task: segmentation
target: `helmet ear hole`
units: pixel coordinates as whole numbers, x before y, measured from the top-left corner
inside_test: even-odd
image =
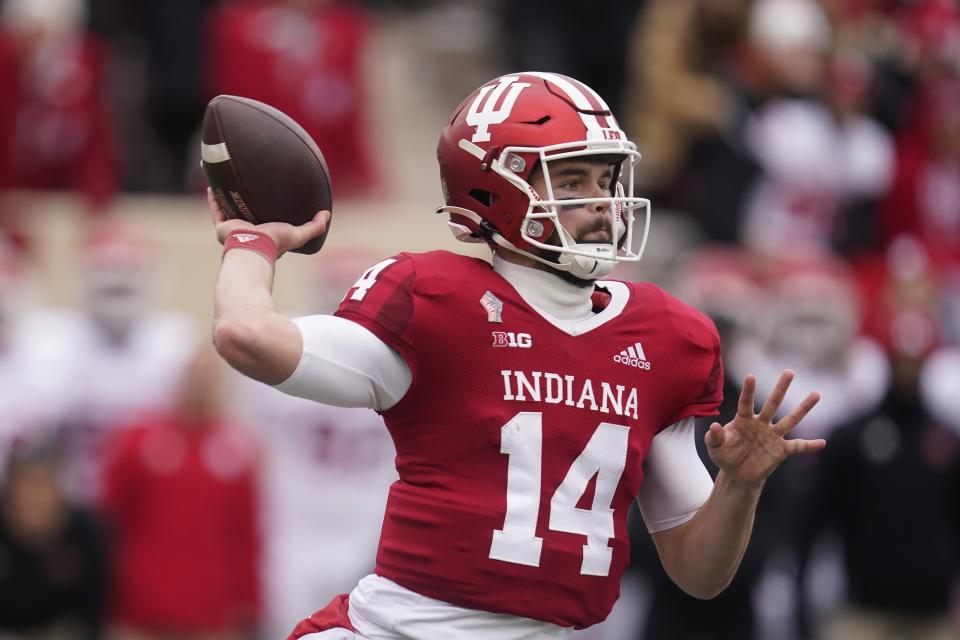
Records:
[[[495,194],[486,190],[474,189],[469,191],[469,196],[483,206],[488,207],[492,206],[495,199]]]

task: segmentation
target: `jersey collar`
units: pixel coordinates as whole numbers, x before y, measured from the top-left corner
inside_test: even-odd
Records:
[[[599,313],[594,312],[591,297],[595,289],[591,287],[579,287],[550,272],[509,262],[495,253],[492,259],[493,269],[511,285],[525,302],[539,315],[562,331],[574,336],[587,332],[618,316],[625,306],[629,295],[629,290],[624,284],[614,281],[598,281],[596,285],[605,288],[611,295],[610,303]]]

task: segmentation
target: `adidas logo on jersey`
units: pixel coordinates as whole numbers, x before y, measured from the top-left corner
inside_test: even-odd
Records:
[[[644,370],[651,370],[651,364],[647,360],[640,342],[636,342],[635,344],[613,356],[613,361]]]

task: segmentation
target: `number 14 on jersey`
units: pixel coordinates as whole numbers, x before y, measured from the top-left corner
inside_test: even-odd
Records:
[[[585,535],[588,543],[583,546],[583,558],[580,572],[584,575],[605,576],[609,574],[613,551],[608,542],[615,536],[612,502],[626,463],[629,432],[628,427],[601,422],[582,452],[573,463],[550,500],[549,530]],[[502,529],[494,530],[489,558],[529,566],[539,567],[543,540],[536,533],[540,505],[543,450],[543,428],[541,412],[520,412],[501,428],[501,453],[508,455],[506,515]],[[594,475],[596,485],[591,509],[581,509],[576,506]]]

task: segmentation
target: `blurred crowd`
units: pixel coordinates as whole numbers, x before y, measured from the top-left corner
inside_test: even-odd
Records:
[[[0,439],[0,637],[45,640],[109,638],[120,640],[235,640],[286,637],[296,620],[370,571],[388,486],[395,477],[392,442],[380,419],[373,411],[337,409],[295,398],[227,371],[190,318],[151,305],[157,279],[154,248],[121,221],[98,226],[85,246],[76,276],[83,303],[74,309],[41,309],[25,304],[25,273],[5,262],[0,285],[0,405],[4,410]],[[336,259],[337,267],[317,272],[301,313],[331,312],[366,260],[355,256]]]
[[[289,397],[221,370],[195,321],[156,306],[154,249],[110,210],[120,193],[198,193],[197,132],[206,102],[220,92],[248,96],[279,107],[303,124],[326,154],[338,198],[385,199],[384,177],[397,168],[376,152],[369,124],[369,52],[387,21],[419,20],[429,70],[409,90],[430,91],[451,110],[462,96],[453,78],[530,68],[573,75],[605,95],[644,157],[637,179],[654,204],[653,239],[670,247],[654,278],[713,317],[723,338],[729,420],[745,373],[769,384],[784,367],[798,373],[785,407],[817,388],[824,400],[801,426],[801,437],[827,437],[830,446],[819,456],[789,460],[764,492],[751,545],[737,579],[718,599],[704,603],[685,596],[663,574],[642,524],[635,526],[633,583],[618,606],[635,612],[582,634],[595,639],[943,639],[960,637],[960,7],[958,0],[640,0],[601,4],[572,0],[369,0],[0,0],[0,472],[0,638],[162,640],[283,638],[293,624],[370,570],[392,464],[392,445],[378,417],[370,411],[337,410]],[[75,277],[84,304],[64,311],[35,305],[22,189],[78,193],[88,210]],[[383,256],[322,256],[301,312],[329,312],[362,270]],[[683,234],[657,234],[664,220]],[[652,277],[650,271],[617,273],[624,278]]]

